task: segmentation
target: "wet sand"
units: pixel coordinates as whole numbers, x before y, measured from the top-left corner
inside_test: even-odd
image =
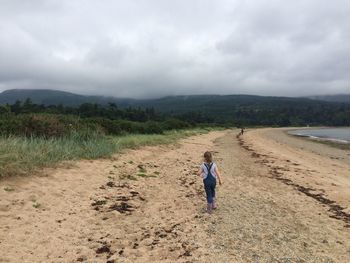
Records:
[[[239,138],[235,137],[238,130],[214,132],[181,140],[177,145],[148,147],[116,155],[112,160],[80,161],[71,169],[46,169],[42,175],[22,178],[8,178],[0,181],[0,262],[309,262],[348,262],[350,255],[350,229],[347,217],[349,201],[349,164],[346,159],[331,158],[324,152],[316,154],[316,149],[306,148],[303,142],[298,149],[297,140],[276,129],[251,130]],[[201,155],[206,150],[213,150],[215,159],[223,174],[224,185],[218,188],[218,208],[211,216],[205,213],[205,199],[201,179],[194,175],[201,161]]]

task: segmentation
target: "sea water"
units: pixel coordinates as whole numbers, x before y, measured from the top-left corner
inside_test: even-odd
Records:
[[[325,128],[315,129],[312,128],[308,129],[303,129],[290,131],[287,133],[294,135],[313,138],[320,139],[328,140],[338,142],[346,143],[350,143],[350,128]]]

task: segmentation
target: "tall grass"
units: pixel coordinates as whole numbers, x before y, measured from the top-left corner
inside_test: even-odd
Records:
[[[52,167],[63,161],[83,159],[92,159],[109,157],[113,154],[127,148],[133,148],[146,145],[167,144],[172,143],[181,138],[201,133],[207,132],[211,129],[191,129],[193,130],[168,131],[161,135],[137,135],[115,136],[105,136],[98,134],[87,137],[78,133],[68,137],[46,139],[42,138],[8,137],[0,137],[0,177],[16,175],[27,175],[35,172],[44,167]]]
[[[172,131],[168,131],[163,134],[157,134],[147,135],[145,134],[129,135],[117,137],[113,137],[114,142],[117,147],[117,150],[121,150],[127,148],[133,148],[148,145],[152,145],[167,144],[175,142],[179,139],[190,136],[202,133],[206,133],[212,129],[206,128],[208,129],[200,129],[182,130],[178,131],[174,130]]]

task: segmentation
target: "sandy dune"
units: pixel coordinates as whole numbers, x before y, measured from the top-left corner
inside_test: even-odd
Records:
[[[350,163],[334,155],[332,159],[325,153],[316,154],[316,149],[300,149],[294,139],[276,130],[251,130],[238,140],[235,135],[237,131],[214,132],[181,140],[179,144],[170,146],[147,147],[117,155],[111,160],[83,161],[68,169],[46,169],[43,176],[33,176],[29,178],[11,178],[0,181],[0,262],[350,262],[350,230],[346,215],[348,210],[329,211],[332,205],[349,207],[349,175]],[[205,214],[205,202],[201,179],[194,176],[201,161],[201,155],[207,149],[212,150],[216,160],[223,173],[224,185],[218,189],[219,209],[212,215]],[[335,203],[323,204],[322,200],[329,200]],[[300,191],[301,187],[313,190]],[[318,193],[322,198],[314,198]]]

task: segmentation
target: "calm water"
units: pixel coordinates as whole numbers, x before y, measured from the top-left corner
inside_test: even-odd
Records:
[[[350,128],[326,128],[322,129],[304,129],[296,130],[288,132],[289,134],[308,137],[318,138],[337,141],[350,143]]]

